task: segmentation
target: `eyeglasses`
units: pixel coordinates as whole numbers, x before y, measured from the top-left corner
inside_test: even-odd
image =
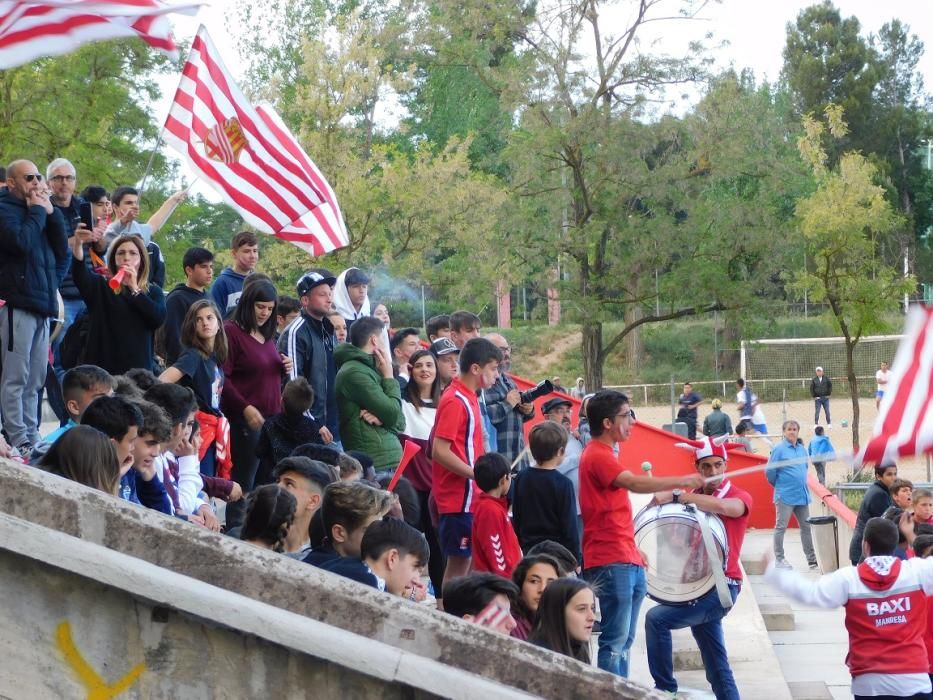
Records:
[[[38,181],[41,182],[43,178],[42,174],[37,173],[33,174],[28,174],[23,177],[28,182]]]
[[[50,181],[57,182],[73,182],[77,179],[75,175],[55,175],[50,178],[49,177]]]
[[[629,409],[628,411],[621,412],[615,415],[616,418],[621,417],[627,417],[633,420],[635,419],[635,413],[633,409]]]

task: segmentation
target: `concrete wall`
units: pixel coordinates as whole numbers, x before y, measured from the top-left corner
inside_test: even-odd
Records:
[[[618,698],[654,698],[660,696],[636,684],[495,633],[283,557],[219,535],[16,463],[0,460],[0,512],[109,548],[174,572],[329,625],[439,663],[541,697],[568,700],[610,696]]]

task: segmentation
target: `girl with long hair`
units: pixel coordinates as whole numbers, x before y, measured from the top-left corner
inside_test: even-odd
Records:
[[[245,518],[240,533],[240,539],[260,547],[282,553],[286,537],[295,517],[297,506],[297,500],[290,492],[276,484],[268,484],[255,489],[247,498]]]
[[[244,284],[242,294],[231,319],[225,322],[223,327],[227,338],[228,352],[223,368],[225,378],[221,406],[230,423],[231,450],[233,464],[232,477],[247,493],[253,489],[259,464],[257,449],[261,428],[267,418],[282,412],[282,380],[291,368],[291,360],[277,352],[275,338],[278,294],[270,280],[250,275]],[[242,521],[245,506],[236,503],[228,505],[226,515],[228,528],[238,526]]]
[[[547,554],[530,554],[523,557],[512,572],[512,580],[519,589],[519,596],[512,612],[517,624],[510,636],[523,640],[527,640],[536,623],[540,598],[549,585],[561,577],[559,561]]]
[[[593,589],[585,581],[575,578],[561,578],[549,584],[541,596],[538,607],[538,620],[536,626],[529,639],[531,643],[590,664],[590,643],[595,616],[595,595]]]
[[[421,450],[416,453],[405,472],[405,476],[411,483],[418,495],[420,510],[420,528],[429,543],[430,555],[428,566],[430,578],[435,591],[440,591],[443,580],[444,562],[435,525],[430,512],[429,497],[432,486],[432,474],[429,443],[435,420],[436,408],[440,398],[441,387],[434,355],[429,350],[423,349],[412,354],[408,364],[409,381],[402,393],[402,409],[405,420],[405,430],[399,437],[402,442],[410,441],[420,446]]]
[[[70,240],[72,255],[72,278],[87,306],[90,317],[84,348],[79,358],[80,363],[97,365],[115,376],[134,368],[152,369],[154,365],[153,340],[155,332],[164,322],[166,315],[164,293],[160,287],[149,282],[149,256],[143,241],[138,235],[120,236],[113,241],[107,255],[107,269],[110,275],[110,280],[89,270],[84,261],[84,244],[92,241],[97,233],[79,229]],[[109,284],[119,278],[120,282],[114,290]]]
[[[113,441],[101,432],[89,426],[78,425],[69,429],[57,439],[39,461],[37,466],[57,475],[111,495],[116,495],[120,479],[120,466]]]
[[[232,464],[229,447],[229,426],[221,410],[221,395],[224,383],[224,375],[221,368],[227,357],[227,342],[219,311],[211,299],[202,299],[193,303],[186,314],[181,330],[182,351],[174,364],[163,372],[159,378],[161,382],[178,383],[193,389],[198,407],[197,417],[201,426],[202,442],[199,452],[200,469],[203,474],[229,479]]]

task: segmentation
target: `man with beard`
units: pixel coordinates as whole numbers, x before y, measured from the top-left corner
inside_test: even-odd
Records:
[[[510,464],[515,461],[525,448],[524,424],[534,416],[534,404],[521,402],[521,394],[512,378],[508,374],[511,368],[511,349],[508,342],[501,334],[493,333],[485,337],[500,350],[503,356],[499,377],[491,388],[483,392],[487,414],[496,432],[496,450],[506,458]]]

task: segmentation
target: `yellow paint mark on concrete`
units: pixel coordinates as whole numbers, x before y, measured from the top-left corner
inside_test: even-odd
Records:
[[[145,670],[145,663],[140,663],[113,684],[108,684],[86,661],[76,646],[71,635],[70,623],[66,621],[59,624],[56,630],[56,642],[66,662],[75,672],[87,691],[87,700],[111,700],[126,690],[135,683]]]

